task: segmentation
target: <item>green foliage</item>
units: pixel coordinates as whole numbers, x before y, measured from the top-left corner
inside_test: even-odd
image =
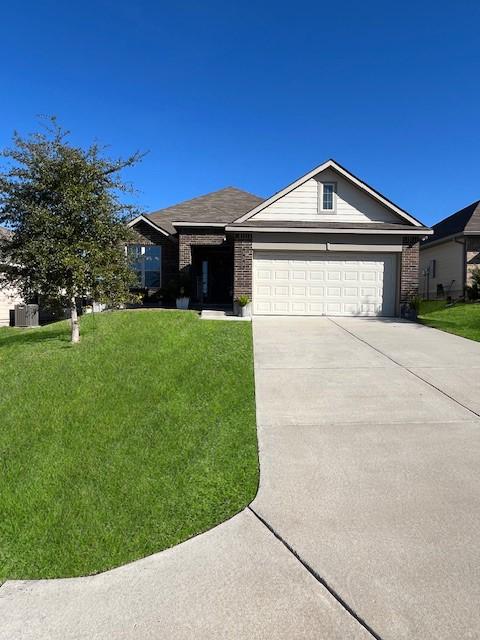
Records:
[[[43,578],[90,574],[129,562],[178,543],[221,522],[245,507],[256,494],[258,475],[251,327],[249,323],[203,322],[194,313],[170,311],[115,311],[81,317],[82,343],[69,349],[66,321],[33,330],[0,328],[0,584],[6,579]]]
[[[415,311],[418,314],[420,310],[422,300],[420,296],[416,295],[418,296],[413,296],[409,301],[409,305],[410,309]]]
[[[479,267],[475,267],[471,270],[470,275],[470,277],[473,285],[476,285],[480,290],[480,269]]]
[[[466,289],[467,298],[472,301],[479,299],[480,293],[480,268],[476,267],[470,272],[471,285],[467,286]]]
[[[237,299],[236,301],[240,307],[244,307],[248,305],[250,302],[250,298],[246,295],[240,295]]]
[[[132,189],[120,179],[119,172],[140,160],[138,152],[125,160],[113,160],[103,156],[103,149],[95,144],[86,149],[73,146],[68,140],[69,132],[62,129],[53,118],[49,118],[44,131],[25,138],[15,132],[12,147],[1,152],[6,161],[0,176],[0,223],[6,224],[14,234],[0,246],[9,257],[9,263],[0,274],[0,280],[14,285],[28,298],[38,294],[72,307],[72,300],[87,297],[116,306],[129,299],[129,287],[134,277],[122,249],[124,244],[131,239],[131,234],[124,223],[126,218],[136,213],[135,209],[121,200],[122,195]]]

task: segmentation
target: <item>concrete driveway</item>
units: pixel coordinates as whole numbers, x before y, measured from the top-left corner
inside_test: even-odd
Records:
[[[350,610],[366,623],[373,635],[385,639],[445,640],[480,637],[480,420],[476,412],[480,410],[480,344],[414,324],[392,320],[305,318],[261,318],[254,321],[258,424],[261,455],[261,487],[252,507]]]
[[[479,471],[480,447],[480,344],[408,323],[381,320],[309,318],[255,318],[254,323],[255,363],[261,474],[260,492],[251,506],[227,522],[172,549],[97,576],[65,580],[8,582],[0,588],[0,636],[1,640],[146,639],[267,639],[364,640],[369,638],[439,640],[480,637],[480,475]]]

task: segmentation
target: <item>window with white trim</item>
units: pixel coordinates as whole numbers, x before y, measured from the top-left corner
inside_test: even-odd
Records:
[[[127,250],[127,254],[129,258],[131,267],[136,273],[138,280],[138,286],[148,288],[161,288],[161,246],[155,245],[134,245],[128,245]]]
[[[336,182],[324,182],[319,184],[319,207],[320,211],[325,212],[335,213],[336,207]]]

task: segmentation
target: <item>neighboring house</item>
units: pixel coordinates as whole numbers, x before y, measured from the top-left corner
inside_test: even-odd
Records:
[[[10,323],[11,312],[13,312],[15,304],[19,304],[22,300],[19,294],[13,288],[2,286],[0,283],[0,326],[8,326]],[[0,238],[3,240],[8,238],[10,234],[7,229],[0,227]]]
[[[136,266],[141,284],[154,289],[164,285],[179,272],[190,274],[192,286],[192,302],[205,305],[230,304],[243,293],[252,299],[252,313],[262,315],[311,315],[394,316],[399,314],[402,305],[418,292],[419,240],[432,232],[428,228],[334,161],[330,159],[266,200],[233,187],[229,187],[132,220],[129,225],[138,232],[138,244],[129,248],[137,257]]]
[[[421,243],[420,264],[420,292],[423,297],[430,298],[448,296],[459,297],[464,295],[465,286],[470,284],[470,274],[473,268],[480,266],[480,201],[476,201],[433,226],[433,234]]]

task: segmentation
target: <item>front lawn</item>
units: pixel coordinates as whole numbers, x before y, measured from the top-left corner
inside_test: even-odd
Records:
[[[69,330],[65,321],[35,330],[0,329],[0,583],[6,579],[50,578],[96,573],[170,547],[231,517],[254,498],[258,481],[251,332],[250,323],[202,321],[193,313],[142,311],[126,311],[84,317],[81,322],[82,342],[73,348],[69,343]]]
[[[420,310],[419,319],[423,324],[474,340],[480,341],[480,304],[476,303],[458,303],[452,306],[446,306],[446,303],[442,301],[422,301]]]

